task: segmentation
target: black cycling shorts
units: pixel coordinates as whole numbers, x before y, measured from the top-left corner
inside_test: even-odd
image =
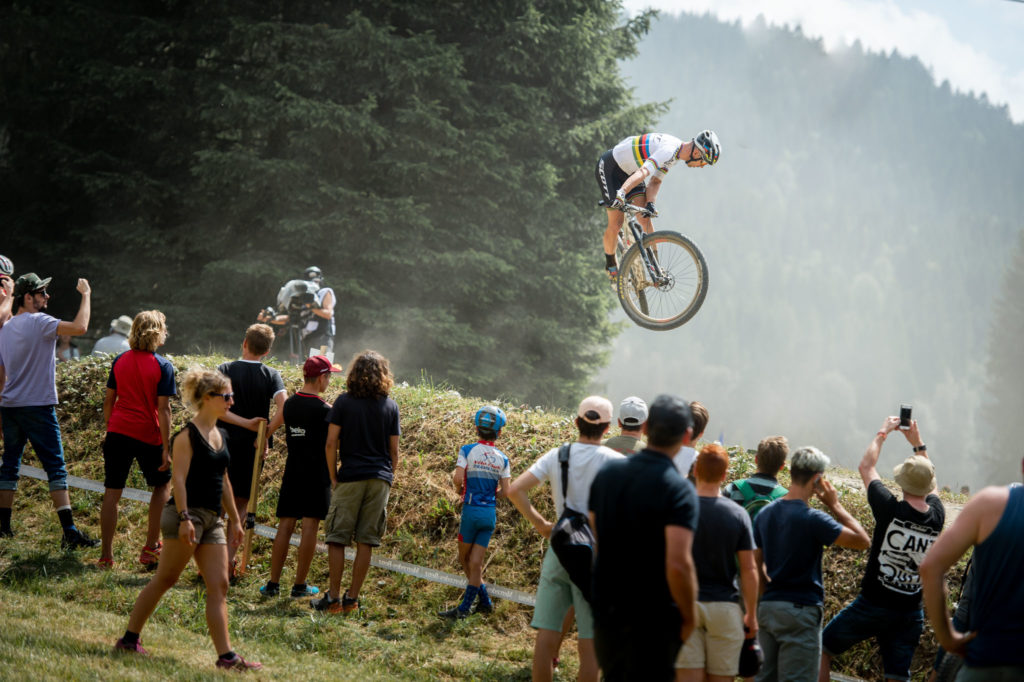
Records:
[[[624,172],[614,159],[613,150],[607,150],[598,160],[595,173],[597,181],[601,191],[603,200],[609,206],[615,199],[616,194],[630,175]],[[646,188],[645,183],[641,182],[629,192],[626,199],[631,199],[636,196],[646,194]]]
[[[108,432],[103,443],[103,448],[105,475],[104,486],[110,489],[124,489],[133,461],[137,460],[148,486],[155,487],[168,483],[171,478],[171,470],[159,471],[162,461],[163,445],[152,445],[119,433]]]

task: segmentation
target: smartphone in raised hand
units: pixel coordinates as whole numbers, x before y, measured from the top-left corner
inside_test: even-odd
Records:
[[[902,430],[909,430],[911,426],[911,422],[912,406],[908,404],[900,404],[900,423],[899,428]]]

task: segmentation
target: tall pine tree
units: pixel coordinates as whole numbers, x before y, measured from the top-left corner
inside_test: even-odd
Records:
[[[12,200],[0,219],[16,228],[15,250],[37,269],[85,274],[93,278],[101,316],[156,306],[167,311],[176,348],[234,347],[243,329],[283,283],[312,263],[322,267],[337,295],[338,342],[342,353],[370,344],[392,355],[400,372],[429,375],[475,392],[554,404],[570,404],[602,361],[615,330],[606,317],[613,300],[600,274],[600,230],[592,168],[599,153],[625,134],[648,127],[656,107],[633,106],[616,61],[633,54],[647,17],[621,23],[619,2],[522,0],[487,3],[359,2],[124,2],[94,1],[20,4],[5,10],[4,58],[7,148],[0,152],[0,174]],[[31,238],[48,234],[45,247]]]

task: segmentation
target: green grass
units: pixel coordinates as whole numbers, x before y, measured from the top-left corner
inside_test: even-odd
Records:
[[[215,655],[205,627],[203,591],[191,567],[165,598],[142,634],[151,659],[112,654],[111,647],[123,631],[134,600],[149,576],[135,561],[144,538],[145,504],[122,500],[119,531],[115,541],[115,571],[95,570],[96,549],[69,555],[59,551],[59,529],[44,483],[23,478],[14,511],[15,538],[0,543],[0,679],[207,679],[220,677],[213,667]],[[269,573],[270,542],[256,537],[250,571],[229,593],[229,618],[233,645],[241,654],[264,662],[266,679],[529,680],[533,640],[529,608],[498,599],[496,613],[449,624],[435,614],[457,602],[459,590],[372,568],[361,595],[362,611],[349,617],[313,613],[306,600],[262,599],[257,591]],[[449,481],[458,446],[472,440],[471,416],[483,402],[432,385],[402,385],[392,392],[402,411],[402,458],[389,504],[388,532],[378,554],[457,574],[458,499]],[[109,362],[88,358],[59,366],[60,416],[70,474],[102,481],[102,396]],[[502,501],[484,572],[488,582],[534,592],[545,543],[508,503]],[[568,415],[502,403],[509,421],[497,443],[510,458],[515,477],[547,450],[574,435]],[[826,619],[854,598],[858,590],[867,553],[830,548],[825,557]],[[271,526],[285,457],[283,439],[278,439],[268,459],[257,520]],[[880,660],[873,645],[864,644],[838,659],[834,671],[870,679],[881,677]],[[79,525],[98,537],[100,494],[72,490],[71,497]],[[863,493],[840,488],[844,505],[870,530],[873,524]],[[923,679],[935,650],[934,638],[927,630],[914,663],[915,679]],[[730,447],[732,479],[753,472],[752,452]],[[557,680],[576,679],[575,641],[563,645]],[[194,363],[213,368],[226,357],[173,357],[179,373]],[[308,582],[323,587],[328,576],[325,556],[317,555]],[[302,384],[299,368],[277,364],[291,393]],[[553,516],[546,487],[532,497],[541,512]],[[178,428],[188,417],[179,401],[171,401]],[[285,592],[292,581],[294,549],[281,581]],[[140,473],[133,471],[128,486],[146,489]],[[951,592],[959,592],[960,568],[951,576]],[[324,396],[330,400],[341,390],[340,381]]]

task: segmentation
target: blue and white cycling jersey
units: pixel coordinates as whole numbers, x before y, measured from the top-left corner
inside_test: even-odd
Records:
[[[458,452],[457,467],[465,469],[465,483],[463,497],[463,505],[486,507],[494,507],[496,502],[496,491],[502,478],[511,478],[510,465],[508,458],[494,446],[494,442],[481,441],[462,446]]]

